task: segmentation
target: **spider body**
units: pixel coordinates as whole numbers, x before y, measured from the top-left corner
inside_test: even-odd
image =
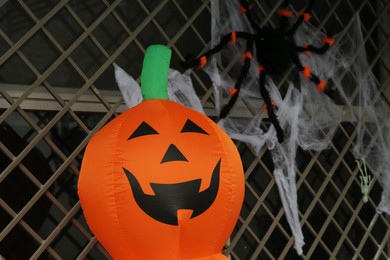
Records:
[[[259,63],[264,67],[268,74],[272,76],[277,75],[282,75],[291,66],[292,62],[291,55],[293,52],[292,45],[292,41],[281,32],[280,31],[270,27],[264,27],[261,31],[255,35],[256,57]]]
[[[323,46],[317,47],[311,45],[297,46],[294,40],[294,35],[301,24],[311,18],[309,12],[314,0],[310,0],[304,11],[298,12],[298,18],[290,27],[288,19],[293,13],[287,8],[291,0],[285,0],[282,4],[282,8],[278,12],[281,16],[280,24],[278,28],[273,28],[269,26],[260,27],[255,21],[251,11],[252,7],[247,0],[240,0],[240,11],[245,14],[252,28],[255,33],[233,31],[221,37],[220,43],[197,59],[192,59],[182,62],[182,66],[186,68],[195,67],[204,67],[208,58],[221,50],[227,43],[235,43],[236,39],[246,40],[246,52],[243,56],[245,60],[235,85],[230,91],[230,101],[221,109],[220,118],[225,118],[235,103],[238,97],[242,83],[249,70],[250,64],[253,57],[253,49],[256,48],[256,52],[255,56],[259,65],[259,74],[260,92],[265,104],[266,109],[270,120],[275,128],[279,143],[283,142],[284,138],[284,134],[282,129],[275,114],[274,102],[270,98],[269,92],[266,86],[266,75],[273,77],[282,76],[293,64],[301,72],[303,76],[314,83],[319,91],[325,91],[325,81],[320,79],[311,71],[310,67],[302,65],[299,57],[299,53],[305,53],[310,56],[311,53],[324,54],[333,43],[333,39],[326,37],[323,40]]]

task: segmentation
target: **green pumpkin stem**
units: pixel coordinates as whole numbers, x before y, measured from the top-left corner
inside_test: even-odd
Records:
[[[144,100],[155,99],[161,99],[168,100],[168,76],[170,64],[171,53],[171,49],[165,46],[161,45],[151,45],[146,49],[143,65],[141,77],[141,90]]]

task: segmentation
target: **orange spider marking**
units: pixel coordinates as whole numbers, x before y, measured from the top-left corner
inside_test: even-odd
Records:
[[[252,53],[249,51],[248,51],[243,55],[242,55],[241,59],[244,60],[246,59],[250,59],[250,61],[253,57]]]
[[[229,43],[234,44],[236,43],[236,33],[237,32],[233,31],[232,30],[230,39]]]
[[[285,9],[279,9],[277,13],[282,16],[289,17],[293,16],[292,15],[292,11]]]
[[[263,111],[266,112],[267,112],[268,108],[267,104],[265,102],[263,106]],[[277,105],[277,103],[272,101],[271,103],[272,107],[276,107]]]
[[[229,91],[229,95],[230,97],[236,94],[238,91],[235,87],[231,88]]]
[[[304,66],[304,67],[302,71],[303,76],[306,78],[310,78],[311,76],[311,70],[309,66]]]
[[[325,90],[326,86],[326,82],[325,80],[321,80],[316,86],[318,91],[323,92]]]
[[[266,71],[265,70],[264,66],[260,65],[258,68],[258,73],[261,73],[262,71]]]
[[[311,56],[312,53],[310,52],[312,51],[306,50],[305,53],[307,56]],[[309,47],[307,46],[309,45],[305,44],[302,46],[306,49]]]
[[[308,13],[306,13],[302,11],[301,10],[298,14],[299,16],[303,16],[304,21],[307,22],[311,19],[311,15]]]
[[[247,11],[247,9],[241,5],[240,4],[239,9],[240,13],[246,13]]]
[[[202,56],[200,59],[199,66],[199,68],[202,68],[206,65],[207,61],[207,57],[206,56]]]
[[[252,4],[248,6],[248,8],[247,10],[244,6],[240,5],[239,7],[239,11],[242,13],[246,13],[247,11],[252,9],[253,8],[253,4]]]
[[[327,37],[326,36],[322,39],[323,43],[328,44],[331,46],[334,44],[334,39],[333,38]]]

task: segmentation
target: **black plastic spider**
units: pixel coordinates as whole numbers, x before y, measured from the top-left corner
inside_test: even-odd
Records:
[[[235,42],[237,38],[247,40],[246,45],[246,52],[244,56],[244,63],[234,88],[231,89],[229,102],[223,108],[220,114],[220,118],[225,118],[237,100],[242,82],[248,72],[252,58],[254,44],[256,47],[256,56],[259,66],[259,72],[260,92],[265,104],[269,118],[276,130],[279,143],[284,141],[284,135],[274,111],[274,104],[271,100],[269,93],[265,85],[265,78],[267,74],[271,76],[283,75],[290,67],[292,63],[307,78],[316,84],[318,91],[324,91],[326,84],[324,80],[320,80],[316,75],[312,73],[309,66],[303,66],[299,58],[298,54],[305,51],[309,56],[311,53],[324,54],[333,43],[333,39],[328,37],[324,37],[323,42],[323,46],[317,47],[311,45],[299,46],[296,45],[293,37],[299,27],[304,21],[308,21],[311,17],[309,13],[312,6],[313,0],[310,0],[304,11],[298,12],[298,18],[295,23],[289,26],[288,18],[293,14],[287,8],[291,0],[285,0],[282,4],[282,9],[277,13],[281,16],[280,25],[276,29],[268,26],[260,27],[254,20],[251,10],[252,6],[246,0],[240,0],[240,11],[245,14],[248,20],[256,33],[252,34],[247,32],[231,32],[223,36],[219,44],[207,52],[199,58],[187,60],[181,63],[184,68],[197,67],[203,67],[207,62],[207,58],[220,51],[226,44]]]

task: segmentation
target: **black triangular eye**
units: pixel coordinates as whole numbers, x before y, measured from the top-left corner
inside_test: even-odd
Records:
[[[149,135],[157,134],[159,133],[148,124],[144,122],[142,122],[138,127],[128,139],[129,140],[140,136]]]
[[[204,134],[208,135],[209,134],[200,127],[192,121],[188,119],[187,120],[181,131],[181,133],[187,132],[191,132]]]

